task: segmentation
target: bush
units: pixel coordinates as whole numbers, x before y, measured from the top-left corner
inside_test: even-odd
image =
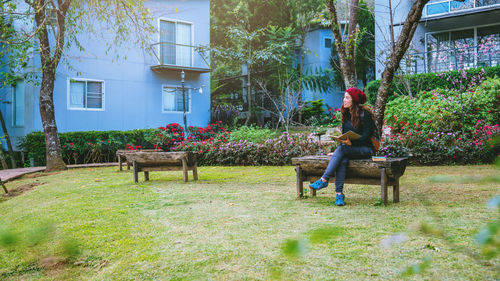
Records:
[[[496,76],[500,77],[500,64],[499,66],[470,69],[463,71],[451,71],[439,73],[426,73],[410,75],[409,78],[411,88],[415,91],[418,89],[421,91],[431,91],[435,89],[458,89],[460,82],[464,85],[471,85],[475,82],[477,82],[478,76],[485,78],[491,78]],[[380,80],[372,80],[365,88],[365,94],[366,92],[369,104],[375,104],[377,92],[380,85]],[[401,80],[399,80],[396,76],[390,88],[390,93],[395,93],[388,96],[388,102],[399,96],[398,89],[404,87]]]
[[[454,163],[463,164],[490,163],[499,152],[498,147],[493,146],[491,142],[493,137],[500,133],[498,122],[500,118],[500,78],[488,78],[474,91],[469,91],[462,93],[456,90],[445,90],[439,89],[429,92],[424,90],[416,99],[405,96],[400,97],[388,103],[385,118],[386,125],[392,129],[392,135],[388,137],[384,145],[386,149],[382,149],[378,154],[385,155],[397,153],[387,151],[396,150],[403,147],[407,148],[414,157],[412,161],[417,164],[447,164]]]
[[[190,133],[188,140],[193,141],[201,141],[215,138],[217,135],[225,131],[225,129],[222,125],[222,121],[217,121],[213,123],[204,128],[200,127],[188,126],[188,130]]]
[[[230,137],[231,142],[246,141],[254,143],[261,143],[276,136],[276,132],[269,130],[271,129],[266,129],[260,128],[256,126],[242,126],[237,129],[232,131]]]
[[[156,129],[149,129],[126,131],[97,131],[79,132],[59,133],[63,159],[67,164],[96,163],[100,163],[116,161],[116,151],[120,149],[134,150],[141,149],[161,149],[165,151],[169,151],[184,141],[184,129],[176,123],[172,123]],[[18,146],[28,153],[27,161],[33,157],[36,166],[41,166],[45,165],[45,138],[43,132],[32,132],[22,139]],[[216,137],[220,133],[225,131],[220,122],[213,123],[215,124],[210,124],[205,128],[189,127],[191,134],[188,138],[191,141],[199,141]]]
[[[319,100],[307,102],[311,105],[302,109],[304,123],[307,125],[316,127],[320,126],[325,126],[332,127],[339,126],[341,122],[340,108],[334,108],[324,104],[322,99]],[[328,113],[324,114],[325,111],[323,106],[327,107],[327,112]]]
[[[145,140],[145,134],[152,132],[151,128],[142,130],[120,131],[97,131],[77,132],[59,133],[59,136],[63,157],[67,164],[74,163],[111,162],[109,161],[115,161],[115,154],[117,149],[125,149],[126,144],[134,144],[144,148],[153,148],[151,144]],[[45,138],[43,132],[32,132],[22,139],[18,146],[27,153],[27,162],[31,158],[33,158],[36,166],[41,166],[45,165],[45,155],[46,151],[45,142]]]
[[[191,142],[187,141],[172,149],[175,151],[192,151],[198,153],[198,163],[201,165],[291,165],[291,158],[313,154],[324,154],[330,151],[331,145],[327,144],[320,145],[311,134],[296,134],[290,135],[284,132],[282,135],[265,141],[264,143],[254,143],[246,140],[230,141],[225,134],[220,134],[217,139],[198,142]]]
[[[318,99],[320,100],[316,100],[308,101],[306,103],[307,105],[303,108],[302,109],[302,117],[305,121],[306,120],[313,118],[317,118],[322,116],[325,109],[323,108],[325,104],[324,103],[324,99]]]
[[[184,128],[177,123],[171,123],[164,127],[160,127],[157,129],[152,129],[145,134],[145,140],[150,144],[152,144],[153,148],[157,149],[161,149],[164,151],[169,151],[172,146],[174,146],[183,141],[184,137]]]

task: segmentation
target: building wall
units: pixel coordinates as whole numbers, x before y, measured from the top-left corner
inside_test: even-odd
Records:
[[[334,48],[334,39],[331,30],[326,28],[324,29],[317,29],[308,33],[305,38],[304,46],[306,54],[304,58],[304,71],[316,71],[320,69],[331,69],[330,61],[331,49]],[[336,88],[326,92],[314,91],[305,89],[302,97],[304,101],[323,99],[325,103],[334,108],[337,108],[341,106],[343,93],[340,89]],[[326,38],[331,38],[331,48],[326,48],[325,43]]]
[[[74,48],[67,51],[67,64],[61,62],[57,70],[54,92],[54,101],[57,127],[59,132],[98,130],[126,130],[158,127],[175,122],[183,125],[183,112],[162,112],[162,85],[180,86],[180,70],[161,71],[161,72],[151,70],[151,66],[159,64],[154,56],[139,48],[128,44],[121,45],[119,52],[121,59],[113,59],[114,53],[106,54],[106,40],[111,40],[109,34],[104,35],[104,40],[87,34],[80,34],[79,38],[86,51],[82,52]],[[154,25],[158,27],[158,18],[180,20],[193,23],[194,46],[209,45],[210,39],[209,0],[171,1],[150,0],[146,4],[154,16]],[[68,89],[70,79],[81,78],[104,81],[104,110],[68,110]],[[194,74],[186,72],[185,87],[202,87],[203,94],[192,90],[191,111],[187,113],[187,126],[206,126],[210,120],[210,73]],[[12,107],[2,103],[2,109],[5,113],[11,136],[15,139],[32,131],[43,131],[38,105],[39,97],[39,87],[26,83],[25,92],[25,127],[17,128],[12,127]],[[195,54],[193,66],[209,68]],[[5,100],[12,100],[12,89],[5,91]],[[157,43],[160,37],[156,33],[151,43]],[[31,63],[39,65],[39,59],[35,58]]]
[[[426,52],[426,34],[436,32],[469,29],[481,26],[488,26],[500,24],[500,5],[483,7],[478,9],[471,9],[426,17],[425,12],[416,31],[408,53],[421,53]],[[388,1],[384,0],[375,0],[375,14],[376,28],[375,32],[376,48],[376,79],[380,79],[391,47],[390,26],[390,17]],[[391,0],[393,11],[393,19],[395,34],[395,40],[396,42],[413,1]],[[417,64],[416,72],[424,72],[424,60],[422,57]],[[429,63],[426,59],[425,63]]]

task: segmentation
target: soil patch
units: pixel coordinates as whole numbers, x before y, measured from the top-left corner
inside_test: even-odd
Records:
[[[31,183],[19,186],[15,189],[11,190],[9,190],[9,193],[3,195],[3,197],[15,197],[30,191],[34,189],[34,187],[39,185],[43,183],[38,183],[34,182],[36,183]]]
[[[61,172],[48,172],[50,173],[40,172],[42,173],[37,173],[27,174],[22,177],[29,178],[35,178],[47,176],[59,174]]]

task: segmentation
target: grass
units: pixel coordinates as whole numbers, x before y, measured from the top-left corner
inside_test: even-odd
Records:
[[[467,253],[479,253],[479,248],[474,242],[474,235],[489,221],[498,217],[498,211],[486,208],[486,202],[498,193],[498,184],[479,181],[446,183],[427,180],[439,174],[454,176],[468,175],[490,177],[498,172],[491,166],[409,167],[401,181],[401,203],[375,207],[379,194],[379,187],[350,185],[345,190],[347,207],[333,207],[334,193],[332,189],[322,190],[316,198],[296,199],[294,169],[285,167],[199,167],[199,181],[183,183],[181,172],[152,172],[150,181],[133,184],[131,172],[118,173],[116,168],[77,169],[41,177],[25,177],[6,185],[10,190],[26,185],[33,185],[35,189],[16,197],[0,199],[0,279],[5,280],[337,280],[399,280],[404,269],[430,258],[430,264],[423,273],[408,278],[419,280],[498,280],[499,258],[480,262]],[[447,240],[434,235],[426,235],[417,230],[422,223],[445,232]],[[380,245],[399,232],[404,241],[385,247]]]

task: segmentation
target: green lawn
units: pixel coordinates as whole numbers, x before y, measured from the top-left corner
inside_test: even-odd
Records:
[[[430,265],[424,273],[408,277],[419,280],[494,280],[499,278],[500,259],[481,261],[470,257],[480,251],[473,238],[480,228],[498,216],[498,211],[487,208],[486,202],[499,193],[498,183],[437,183],[429,181],[429,177],[439,175],[489,177],[499,171],[490,166],[408,167],[401,183],[401,203],[375,207],[380,187],[348,185],[345,189],[347,206],[335,208],[333,187],[320,191],[318,198],[296,199],[294,167],[281,167],[199,167],[199,181],[184,183],[180,172],[151,172],[151,182],[144,182],[141,174],[139,184],[133,184],[131,172],[118,173],[117,168],[77,169],[41,177],[26,177],[6,184],[10,190],[33,183],[40,184],[31,191],[16,197],[0,199],[0,280],[302,280],[399,280],[401,271],[430,257]],[[418,232],[420,223],[434,225],[436,231],[443,230],[448,240]],[[392,235],[402,233],[406,238],[403,242],[384,247],[382,242]]]

